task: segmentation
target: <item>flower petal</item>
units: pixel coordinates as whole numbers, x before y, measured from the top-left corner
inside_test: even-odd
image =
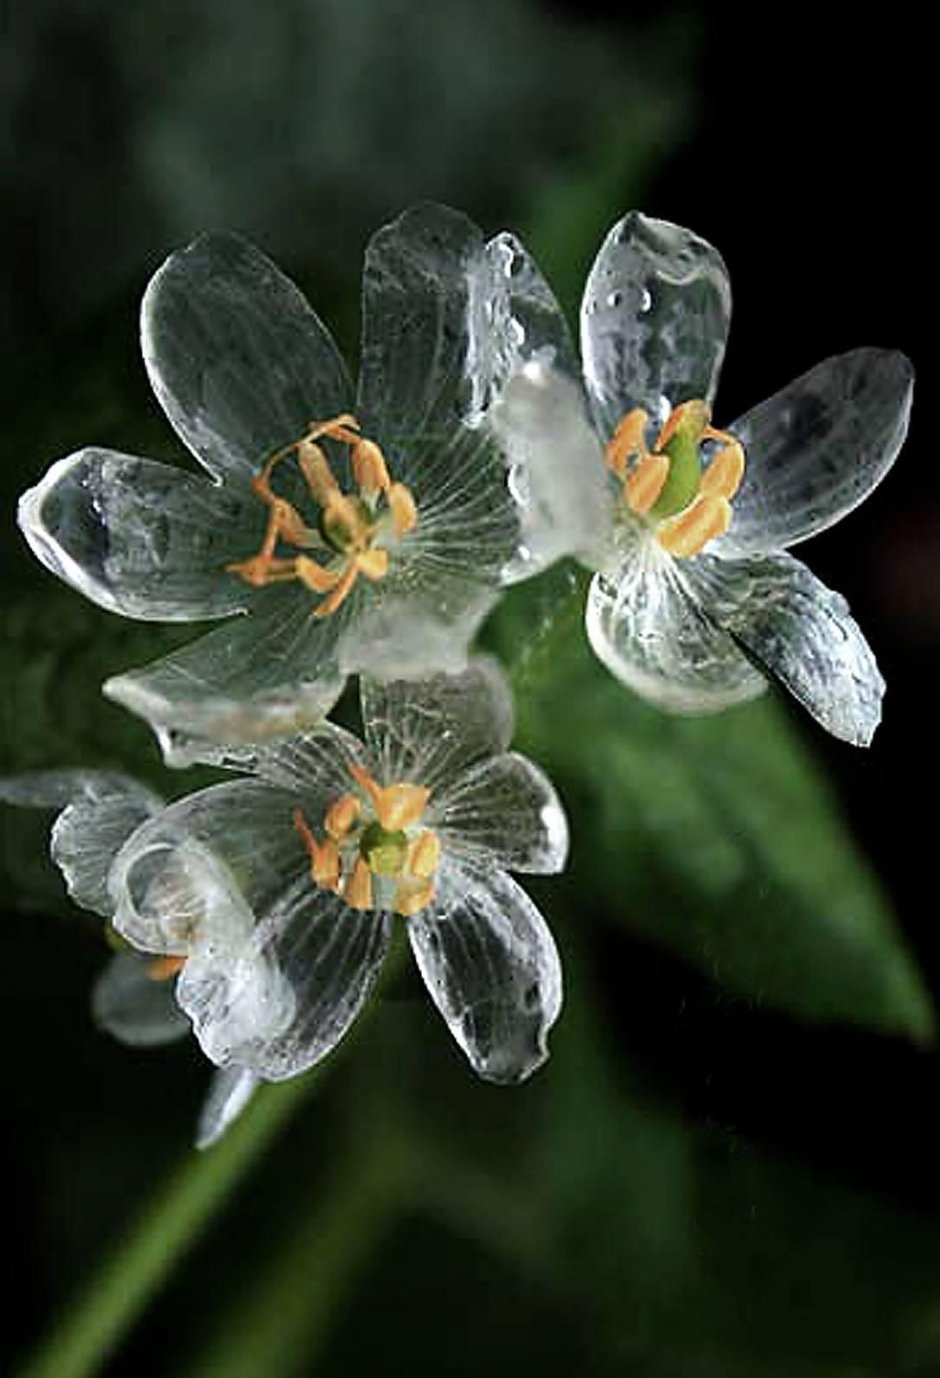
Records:
[[[349,616],[346,606],[322,620],[311,615],[311,602],[292,587],[264,590],[249,615],[233,620],[180,650],[143,667],[107,680],[103,693],[148,721],[157,734],[167,763],[180,767],[200,758],[206,743],[242,743],[290,735],[320,722],[341,693],[345,677],[338,664],[338,645]]]
[[[247,1068],[233,1066],[216,1070],[211,1080],[209,1091],[200,1113],[195,1144],[198,1149],[206,1149],[218,1141],[246,1107],[259,1083],[257,1076]]]
[[[91,446],[54,463],[39,484],[22,495],[17,520],[34,554],[51,571],[103,608],[131,617],[164,621],[223,616],[243,609],[249,600],[249,587],[224,570],[226,562],[261,543],[260,505],[255,512],[241,495],[215,485],[202,476],[187,474],[170,466]]]
[[[854,745],[868,745],[879,722],[884,683],[872,653],[841,595],[828,589],[800,562],[787,554],[730,561],[703,555],[693,563],[696,589],[708,612],[763,669],[781,682],[828,732]]]
[[[382,783],[409,781],[436,791],[479,762],[504,752],[512,737],[513,711],[508,685],[496,661],[483,657],[474,659],[461,675],[441,675],[423,680],[386,682],[363,676],[360,687],[365,738],[369,752],[376,763]]]
[[[671,408],[690,398],[713,399],[729,329],[731,300],[727,270],[716,249],[685,228],[632,211],[613,226],[599,252],[587,280],[581,311],[581,336],[585,379],[598,429],[606,442],[622,415],[640,406],[661,424]]]
[[[452,549],[441,560],[426,543],[410,561],[401,579],[394,570],[368,600],[361,600],[355,619],[350,618],[340,651],[342,671],[346,674],[363,673],[382,678],[418,678],[439,673],[458,673],[466,667],[469,643],[499,595],[493,582],[479,583],[469,569],[460,570]]]
[[[484,867],[466,858],[457,863],[448,857],[439,874],[439,892],[435,904],[408,921],[408,931],[417,964],[431,996],[475,1071],[487,1080],[504,1084],[524,1080],[547,1059],[547,1034],[560,1013],[562,998],[561,968],[553,938],[538,909],[508,875],[493,867]]]
[[[178,435],[212,474],[247,482],[269,453],[301,436],[312,419],[325,419],[348,409],[353,391],[341,358],[329,334],[296,286],[262,253],[238,235],[213,232],[171,255],[151,280],[143,300],[141,322],[142,349],[153,389]]]
[[[176,1040],[189,1032],[189,1021],[178,1005],[175,995],[175,980],[153,980],[147,974],[150,961],[138,952],[122,952],[113,956],[94,984],[91,1001],[93,1018],[98,1026],[124,1044],[140,1047],[159,1046]]]
[[[747,462],[743,484],[734,498],[732,528],[713,549],[729,557],[770,552],[796,543],[835,523],[864,499],[889,471],[905,439],[913,391],[913,368],[903,354],[866,347],[825,360],[729,427],[745,448]]]
[[[509,870],[550,875],[563,870],[568,852],[568,827],[564,811],[550,780],[535,764],[520,754],[508,753],[480,763],[461,775],[450,787],[440,790],[427,812],[427,823],[439,831],[445,849],[454,854],[474,856]]]
[[[714,712],[758,696],[766,684],[731,638],[704,611],[686,579],[691,561],[684,562],[683,569],[650,538],[638,537],[635,545],[626,547],[621,564],[615,571],[596,574],[590,586],[586,611],[586,631],[595,654],[619,680],[658,707],[678,713],[697,714]]]

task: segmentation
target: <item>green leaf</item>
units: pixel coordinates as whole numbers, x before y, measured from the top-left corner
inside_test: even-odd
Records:
[[[662,715],[621,686],[594,660],[583,633],[584,576],[565,568],[512,593],[487,628],[491,642],[512,668],[518,716],[517,745],[541,763],[561,790],[575,821],[569,882],[582,910],[660,942],[691,961],[730,991],[810,1020],[847,1021],[927,1040],[935,1027],[927,994],[875,877],[847,833],[831,790],[773,695],[723,714],[699,719]]]

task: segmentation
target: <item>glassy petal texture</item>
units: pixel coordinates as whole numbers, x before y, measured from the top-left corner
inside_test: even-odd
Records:
[[[505,751],[512,737],[513,714],[511,695],[498,663],[487,658],[476,658],[460,676],[438,676],[422,681],[380,681],[364,676],[360,688],[366,744],[384,782],[411,781],[435,790],[448,784],[459,773],[480,762]]]
[[[210,1084],[210,1088],[200,1114],[197,1128],[196,1147],[203,1150],[218,1141],[246,1107],[259,1083],[258,1078],[249,1069],[234,1066],[216,1070]]]
[[[166,621],[222,616],[243,609],[249,601],[249,587],[225,571],[225,564],[260,541],[261,513],[249,507],[246,495],[217,486],[203,476],[187,474],[170,466],[91,446],[54,463],[40,483],[21,497],[17,521],[36,556],[50,570],[100,606],[129,617]]]
[[[341,645],[342,669],[347,673],[365,673],[386,678],[415,678],[442,673],[459,673],[467,666],[467,647],[499,595],[493,579],[479,583],[471,573],[461,572],[452,560],[453,550],[440,560],[430,542],[418,545],[418,553],[409,552],[408,568],[399,576],[395,570],[368,600],[363,599]]]
[[[630,212],[612,228],[598,254],[587,280],[581,311],[581,337],[585,379],[600,436],[606,442],[621,417],[632,408],[643,407],[654,421],[663,422],[669,409],[690,398],[713,399],[727,339],[731,306],[730,284],[722,258],[712,246],[683,227]]]
[[[848,609],[845,599],[822,584],[801,562],[784,554],[731,561],[704,556],[695,561],[693,575],[699,597],[708,611],[762,669],[780,681],[830,733],[854,745],[868,745],[879,722],[884,685],[871,650]]]
[[[338,666],[337,647],[350,611],[345,607],[329,618],[313,618],[308,600],[287,586],[262,592],[249,617],[237,618],[178,651],[149,665],[109,679],[104,687],[105,694],[148,721],[157,733],[168,764],[185,765],[200,758],[206,743],[249,742],[303,730],[321,720],[341,693],[344,677]]]
[[[693,714],[713,712],[757,696],[766,685],[730,636],[705,613],[676,563],[649,539],[640,550],[628,552],[618,570],[595,575],[590,587],[586,612],[586,629],[593,651],[620,681],[659,707],[676,712]]]
[[[538,909],[509,876],[493,867],[479,865],[467,859],[457,863],[449,859],[440,872],[437,902],[408,921],[408,932],[418,967],[430,994],[475,1071],[488,1080],[507,1084],[523,1080],[548,1058],[547,1036],[560,1011],[562,996],[561,970],[555,943]]]
[[[893,351],[864,348],[827,359],[728,428],[744,445],[748,460],[743,483],[734,499],[734,518],[728,533],[714,549],[730,556],[770,552],[796,543],[833,524],[862,501],[890,469],[906,435],[913,390],[913,368],[904,355]]]
[[[91,1001],[92,1015],[98,1026],[121,1042],[131,1046],[145,1047],[162,1045],[180,1038],[189,1032],[189,1022],[177,1003],[175,995],[175,980],[153,980],[147,974],[150,961],[138,952],[123,952],[114,955],[94,984]]]
[[[204,763],[253,774],[272,784],[302,797],[304,806],[315,813],[326,807],[337,794],[349,791],[350,765],[366,765],[363,745],[355,735],[330,722],[323,722],[315,731],[267,744],[261,743],[239,748],[209,749],[200,759]]]
[[[508,753],[483,762],[460,775],[451,786],[440,791],[428,809],[427,822],[438,831],[446,850],[454,855],[471,854],[509,870],[531,873],[553,874],[563,869],[568,853],[568,830],[565,814],[553,786],[543,772],[528,759],[515,753]]]
[[[176,432],[213,475],[248,481],[269,453],[300,437],[313,419],[325,419],[349,409],[353,391],[341,358],[327,330],[294,284],[261,252],[235,234],[207,233],[182,251],[172,254],[151,280],[142,304],[141,330],[142,348],[152,386]]]

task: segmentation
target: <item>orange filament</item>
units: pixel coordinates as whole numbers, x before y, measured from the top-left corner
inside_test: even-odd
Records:
[[[178,974],[184,966],[187,960],[187,956],[171,955],[163,955],[148,962],[145,971],[146,979],[155,982],[163,982]]]
[[[254,587],[295,580],[322,597],[313,614],[322,618],[335,612],[352,592],[360,575],[371,581],[381,580],[389,569],[389,551],[383,540],[398,541],[417,526],[417,507],[407,486],[391,481],[382,451],[376,443],[361,436],[355,416],[342,414],[331,419],[312,423],[304,436],[272,455],[252,481],[252,492],[268,509],[267,525],[260,549],[251,558],[226,565],[226,569]],[[320,511],[317,527],[309,526],[294,506],[271,489],[274,467],[293,454],[310,494]],[[349,447],[357,497],[342,492],[319,440],[325,437]],[[305,552],[315,548],[325,549],[339,557],[324,566]],[[303,552],[292,556],[277,555],[279,542]]]

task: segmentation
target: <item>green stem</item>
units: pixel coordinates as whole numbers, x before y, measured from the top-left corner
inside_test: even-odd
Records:
[[[285,1083],[260,1088],[245,1113],[217,1146],[206,1152],[189,1156],[120,1244],[18,1374],[18,1378],[85,1378],[98,1372],[161,1285],[206,1228],[303,1099],[321,1084],[330,1061],[308,1075]]]

